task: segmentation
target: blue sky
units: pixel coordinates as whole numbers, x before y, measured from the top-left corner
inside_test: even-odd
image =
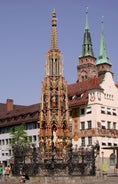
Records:
[[[118,80],[118,55],[117,51],[118,47],[118,0],[46,0],[0,0],[0,87],[0,103],[6,103],[6,98],[12,98],[16,104],[28,105],[38,103],[40,102],[41,90],[41,85],[45,75],[45,71],[46,55],[47,51],[50,50],[51,40],[51,14],[53,9],[55,9],[57,13],[58,23],[57,21],[58,37],[58,44],[59,48],[64,55],[64,75],[68,83],[68,84],[76,82],[77,78],[77,66],[79,63],[78,59],[79,55],[81,55],[84,31],[85,23],[85,15],[87,5],[88,9],[89,24],[94,52],[96,59],[99,54],[100,37],[101,25],[101,17],[104,16],[104,27],[105,35],[109,58],[112,64],[112,69],[114,73],[115,81],[117,84]]]

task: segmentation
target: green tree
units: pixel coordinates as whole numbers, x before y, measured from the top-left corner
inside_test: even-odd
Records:
[[[27,133],[25,130],[25,126],[26,125],[22,124],[21,125],[13,127],[11,130],[10,135],[11,133],[11,145],[13,146],[17,145],[20,146],[24,146],[22,147],[27,146],[25,147],[29,146],[29,142],[30,144]]]
[[[22,172],[25,165],[26,159],[27,159],[30,148],[30,142],[26,131],[25,130],[25,124],[22,124],[17,126],[12,127],[10,132],[11,136],[11,143],[13,154],[14,159],[14,163],[13,170],[15,175],[19,175],[21,170]]]

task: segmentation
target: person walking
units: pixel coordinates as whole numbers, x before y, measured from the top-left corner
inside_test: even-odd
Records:
[[[3,172],[3,168],[1,163],[0,165],[0,180],[2,181]]]
[[[6,181],[8,179],[11,171],[11,169],[9,165],[5,168],[5,175]]]

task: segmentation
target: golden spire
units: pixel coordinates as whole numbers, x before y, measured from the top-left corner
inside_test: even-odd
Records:
[[[58,49],[57,36],[57,23],[56,12],[57,11],[53,10],[52,15],[52,33],[51,46],[51,50],[53,50]]]

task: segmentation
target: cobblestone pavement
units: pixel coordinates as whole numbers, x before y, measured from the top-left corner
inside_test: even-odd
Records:
[[[111,177],[105,176],[104,177],[102,176],[96,177],[98,176],[93,176],[95,177],[35,177],[31,177],[30,180],[28,180],[24,183],[29,184],[66,184],[64,183],[69,184],[118,184],[118,176]],[[20,184],[20,181],[18,177],[10,177],[9,179],[2,181],[0,181],[0,184]]]

